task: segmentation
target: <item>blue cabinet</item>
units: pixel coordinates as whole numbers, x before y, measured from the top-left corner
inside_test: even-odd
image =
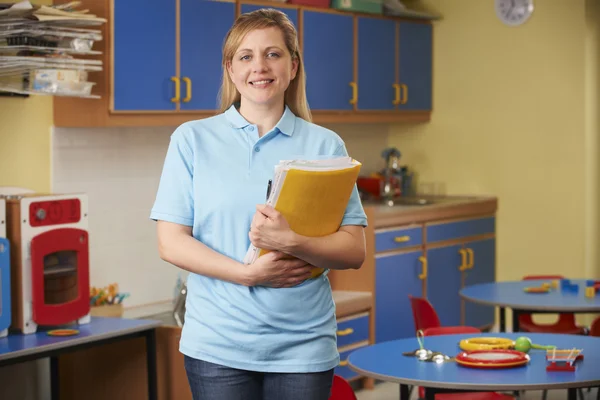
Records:
[[[423,255],[421,250],[409,252],[377,256],[375,264],[375,339],[377,343],[396,339],[414,337],[415,331],[409,296],[422,297],[423,282],[420,277],[423,272],[423,263],[420,259]]]
[[[222,45],[228,30],[235,20],[235,3],[202,0],[180,0],[180,57],[181,95],[180,110],[214,110],[219,108],[218,99],[222,73]]]
[[[303,11],[303,26],[311,29],[302,29],[303,57],[306,74],[307,95],[309,106],[312,110],[353,110],[354,106],[351,102],[353,98],[354,70],[354,45],[353,41],[354,35],[353,17],[348,15],[311,11]]]
[[[11,323],[11,288],[10,265],[10,242],[5,238],[0,237],[0,337],[4,337]]]
[[[393,110],[397,107],[395,103],[396,95],[395,85],[397,81],[396,74],[396,27],[397,23],[393,20],[365,17],[357,17],[358,33],[358,97],[357,109],[362,110]]]
[[[114,12],[113,29],[114,41],[113,109],[119,111],[164,111],[176,109],[176,103],[171,101],[174,96],[172,77],[176,77],[176,0],[156,0],[150,8],[145,0],[113,1]]]
[[[453,326],[460,325],[461,319],[461,302],[459,294],[462,284],[462,273],[459,269],[462,263],[462,258],[461,253],[462,245],[461,244],[435,248],[427,250],[428,271],[427,278],[427,291],[426,296],[437,312],[440,322],[442,326]]]
[[[428,111],[432,109],[432,28],[431,24],[408,22],[399,22],[399,82],[402,89],[401,101],[398,107],[400,110],[413,111]]]
[[[477,284],[495,282],[495,238],[490,238],[465,243],[465,248],[469,253],[469,267],[464,272],[464,278],[465,286]],[[481,327],[488,326],[494,323],[495,319],[495,309],[491,306],[482,305],[463,300],[465,309],[465,324],[470,326]]]
[[[222,73],[221,64],[223,39],[235,18],[235,3],[204,0],[160,0],[150,8],[142,0],[114,1],[114,59],[113,110],[118,111],[143,111],[214,110],[218,108],[217,99]],[[177,2],[180,10],[179,26],[176,22]],[[177,36],[180,42],[177,50]]]

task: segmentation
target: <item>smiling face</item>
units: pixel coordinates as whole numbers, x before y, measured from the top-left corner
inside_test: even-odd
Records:
[[[276,107],[283,106],[284,102],[285,92],[289,85],[296,75],[298,64],[297,60],[293,59],[285,43],[282,31],[276,27],[253,30],[246,35],[235,52],[232,59],[227,64],[227,70],[232,81],[241,95],[241,102],[244,108],[249,106],[268,107]]]

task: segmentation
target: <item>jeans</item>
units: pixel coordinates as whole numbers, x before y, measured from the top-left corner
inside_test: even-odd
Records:
[[[185,367],[192,394],[194,400],[329,400],[334,373],[333,369],[324,372],[308,373],[267,373],[241,370],[227,367],[185,356]]]

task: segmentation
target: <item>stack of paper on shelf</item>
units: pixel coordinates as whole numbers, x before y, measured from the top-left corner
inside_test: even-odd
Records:
[[[90,94],[95,83],[88,81],[88,71],[102,71],[102,61],[87,57],[103,53],[92,49],[95,42],[102,40],[101,30],[84,28],[89,26],[94,27],[104,24],[106,20],[89,13],[89,10],[76,10],[82,2],[76,1],[50,6],[33,5],[28,1],[23,1],[13,4],[0,4],[0,91],[24,94],[44,94],[93,98],[100,97]],[[75,58],[81,56],[87,58]]]
[[[336,158],[312,160],[289,160],[281,161],[276,167],[272,187],[266,203],[281,213],[289,224],[293,231],[301,235],[311,237],[320,237],[335,233],[339,228],[360,171],[361,163],[349,157],[336,157]],[[269,251],[250,246],[243,262],[250,265],[259,257]],[[316,277],[323,272],[323,268],[317,268],[311,276]]]

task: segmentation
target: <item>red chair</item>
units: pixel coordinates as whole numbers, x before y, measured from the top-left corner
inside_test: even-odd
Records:
[[[334,375],[334,377],[330,395],[329,400],[358,400],[351,386],[345,379],[338,375]]]
[[[573,313],[562,313],[558,314],[558,319],[555,323],[543,324],[535,323],[532,317],[533,313],[519,314],[519,330],[525,332],[548,333],[577,334],[586,334],[587,332],[586,328],[581,326],[577,326],[575,322],[575,317]],[[530,275],[523,277],[523,280],[560,280],[565,278],[561,275]]]
[[[435,310],[429,301],[423,298],[415,297],[408,295],[410,300],[413,317],[415,328],[415,332],[419,330],[423,330],[430,328],[436,328],[441,326],[439,318]]]
[[[442,393],[434,395],[436,400],[463,400],[467,399],[472,400],[512,400],[516,399],[512,395],[507,395],[494,392],[470,392],[466,393]],[[466,326],[456,326],[454,327],[436,327],[428,328],[423,331],[424,336],[432,336],[450,334],[476,334],[482,332],[478,328]],[[420,387],[419,390],[419,396],[421,399],[425,397],[424,389]]]

